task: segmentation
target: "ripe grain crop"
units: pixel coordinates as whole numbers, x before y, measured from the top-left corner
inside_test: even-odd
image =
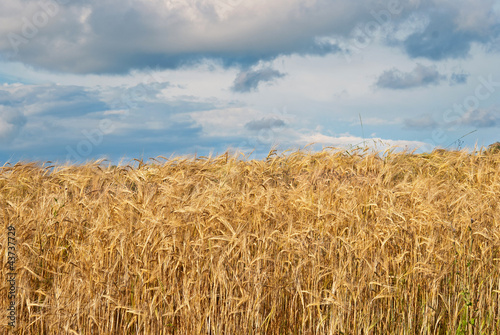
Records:
[[[491,150],[447,151],[419,154],[410,152],[325,149],[320,152],[271,153],[262,161],[226,154],[214,157],[158,159],[115,167],[100,161],[77,166],[24,163],[3,166],[0,171],[0,221],[5,232],[9,225],[16,227],[17,249],[17,334],[500,334],[500,152]],[[2,306],[7,306],[6,267],[0,271]],[[0,327],[8,330],[6,308],[2,307]],[[6,261],[6,233],[0,241],[4,265]]]

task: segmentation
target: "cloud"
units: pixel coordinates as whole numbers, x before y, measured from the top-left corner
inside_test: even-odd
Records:
[[[137,108],[146,104],[157,101],[163,89],[173,86],[168,82],[152,82],[150,83],[143,83],[130,87],[123,86],[108,88],[106,94],[112,98],[109,104],[113,109],[122,108],[128,109]]]
[[[297,142],[298,144],[305,145],[312,143],[316,143],[336,147],[348,147],[364,145],[380,150],[384,148],[395,147],[393,146],[402,147],[415,148],[415,149],[427,146],[426,142],[402,140],[394,140],[378,138],[367,138],[365,139],[347,134],[343,136],[331,136],[325,135],[319,132],[315,132],[307,134],[301,134],[301,135]]]
[[[53,0],[23,0],[21,6],[17,0],[1,0],[0,5],[0,36],[0,57],[53,71],[85,74],[90,73],[124,73],[149,66],[174,69],[199,63],[209,59],[220,62],[226,66],[236,66],[247,68],[283,55],[324,55],[350,52],[340,41],[350,41],[357,26],[371,27],[381,20],[396,27],[412,14],[417,13],[430,19],[425,29],[411,33],[400,44],[411,57],[423,57],[434,60],[463,57],[468,53],[472,42],[491,43],[491,37],[499,35],[498,15],[493,11],[494,0],[464,0],[455,2],[435,0],[398,2],[398,14],[387,16],[389,4],[372,0],[349,1],[339,0],[277,0],[270,2],[266,0],[238,1],[229,5],[228,1],[212,0],[185,1],[171,0],[137,0],[131,1],[109,0],[67,1]],[[324,43],[324,37],[330,37],[340,43]]]
[[[458,122],[462,125],[475,127],[480,128],[485,128],[496,127],[500,126],[500,108],[497,106],[486,109],[478,109],[466,112]]]
[[[461,72],[462,73],[452,73],[450,77],[450,84],[451,86],[455,85],[466,84],[469,76],[470,76],[469,74]]]
[[[363,117],[361,121],[363,125],[381,126],[390,125],[400,124],[401,122],[401,118],[397,117],[396,118],[388,119],[379,117],[375,117],[371,116],[373,117]],[[353,117],[350,123],[351,126],[354,126],[359,127],[360,123],[360,118],[358,117]]]
[[[140,86],[143,93],[132,94],[139,87],[109,87],[92,90],[82,86],[49,84],[41,85],[0,85],[0,142],[8,142],[17,137],[17,146],[11,146],[10,150],[17,152],[45,152],[47,147],[64,147],[69,143],[87,140],[85,134],[92,133],[98,130],[101,121],[111,122],[113,131],[105,133],[106,143],[116,143],[110,139],[119,137],[125,146],[129,145],[132,149],[134,141],[143,141],[134,135],[139,134],[150,141],[164,142],[185,141],[202,130],[187,113],[214,108],[214,102],[192,101],[180,98],[173,101],[165,101],[157,94],[167,83],[149,88]],[[103,144],[92,152],[96,153],[104,147],[112,151],[119,150],[122,146],[117,144],[115,149]],[[122,109],[111,109],[111,104]],[[154,134],[158,134],[158,140],[153,139]],[[145,137],[144,134],[152,134]]]
[[[396,89],[406,89],[431,85],[436,85],[440,83],[440,81],[446,78],[446,76],[440,74],[435,66],[426,66],[418,64],[411,72],[405,73],[395,68],[384,72],[379,77],[376,83],[376,86],[381,88]]]
[[[286,75],[274,69],[268,68],[264,68],[257,70],[243,71],[239,73],[233,84],[232,89],[235,92],[245,93],[257,90],[260,83],[265,82],[271,82],[277,78],[281,78]]]
[[[485,0],[476,2],[464,0],[453,2],[430,1],[427,8],[420,9],[428,19],[428,23],[425,29],[410,34],[402,43],[404,49],[411,58],[416,58],[420,57],[432,60],[455,59],[464,58],[468,55],[471,48],[471,44],[475,42],[479,43],[488,44],[493,36],[498,36],[500,24],[499,18],[493,14],[492,8],[495,2],[491,0]]]
[[[25,110],[27,115],[70,117],[80,116],[85,114],[103,111],[108,109],[107,104],[102,101],[97,91],[78,86],[67,86],[51,84],[46,84],[42,85],[30,85],[16,86],[12,85],[4,87],[4,91],[11,91],[8,97],[0,95],[0,105],[7,105],[19,108]]]
[[[0,55],[19,62],[59,72],[84,73],[124,73],[149,66],[164,68],[176,68],[196,64],[207,59],[217,60],[225,65],[252,66],[263,60],[271,60],[280,55],[301,54],[326,55],[341,50],[337,45],[317,42],[316,37],[338,33],[344,34],[353,28],[356,22],[370,17],[362,3],[340,1],[291,1],[286,0],[242,2],[232,7],[223,5],[228,2],[218,0],[182,1],[137,0],[133,1],[103,0],[73,1],[58,6],[56,0],[25,0],[22,7],[14,0],[3,0],[0,4],[0,35],[7,37],[0,41]],[[57,4],[49,13],[40,3]],[[42,16],[47,19],[42,21],[37,20]]]
[[[418,117],[414,118],[405,119],[404,122],[405,127],[416,130],[431,129],[437,127],[438,125],[437,123],[432,116],[428,114],[425,114]]]
[[[17,137],[19,133],[26,123],[26,118],[23,114],[21,110],[9,106],[1,105],[0,103],[0,145],[9,143]]]
[[[266,118],[262,118],[259,120],[254,120],[249,122],[245,124],[245,128],[246,128],[252,131],[258,131],[267,129],[271,129],[277,127],[282,127],[286,125],[286,124],[283,120],[273,117],[267,117],[269,118],[264,117]]]

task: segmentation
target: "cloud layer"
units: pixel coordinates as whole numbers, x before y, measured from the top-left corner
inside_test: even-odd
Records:
[[[358,28],[369,34],[378,26],[387,25],[397,28],[416,15],[421,19],[423,28],[411,32],[397,42],[410,57],[437,60],[449,58],[462,58],[468,55],[472,43],[490,44],[500,33],[499,19],[493,9],[494,0],[463,0],[454,2],[435,0],[390,1],[386,3],[373,0],[351,1],[336,0],[332,1],[321,0],[231,1],[208,0],[192,1],[166,0],[136,0],[132,1],[106,0],[73,1],[63,0],[24,0],[21,5],[17,0],[3,0],[0,4],[0,37],[0,58],[17,61],[55,71],[78,73],[125,73],[134,68],[156,67],[173,68],[195,64],[207,59],[219,60],[224,65],[252,66],[263,60],[271,60],[281,55],[323,55],[340,52],[349,53]],[[324,37],[344,42],[345,48],[334,42],[326,43]]]

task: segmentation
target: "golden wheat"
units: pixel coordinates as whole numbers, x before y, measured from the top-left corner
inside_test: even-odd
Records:
[[[494,334],[500,331],[500,207],[500,154],[496,151],[450,151],[419,154],[389,150],[383,153],[371,153],[364,150],[327,150],[317,153],[296,152],[279,155],[272,150],[266,160],[249,160],[227,154],[215,157],[158,159],[133,165],[109,166],[100,161],[80,166],[52,166],[24,162],[0,170],[0,221],[6,233],[8,225],[16,227],[17,251],[17,334]],[[0,273],[2,283],[1,306],[8,306],[5,266]],[[6,308],[2,308],[0,326],[8,330]],[[7,263],[6,238],[1,239],[3,261]]]

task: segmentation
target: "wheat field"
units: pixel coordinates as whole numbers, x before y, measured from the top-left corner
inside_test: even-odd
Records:
[[[29,163],[6,165],[0,170],[0,220],[4,233],[0,239],[3,263],[7,263],[7,227],[15,226],[17,247],[16,276],[16,327],[7,325],[7,268],[1,267],[1,329],[17,334],[492,334],[500,333],[500,152],[492,150],[440,151],[425,154],[403,151],[370,152],[366,149],[343,150],[328,148],[320,152],[270,152],[265,160],[253,160],[227,153],[214,157],[156,159],[112,166],[103,160],[76,166]]]

